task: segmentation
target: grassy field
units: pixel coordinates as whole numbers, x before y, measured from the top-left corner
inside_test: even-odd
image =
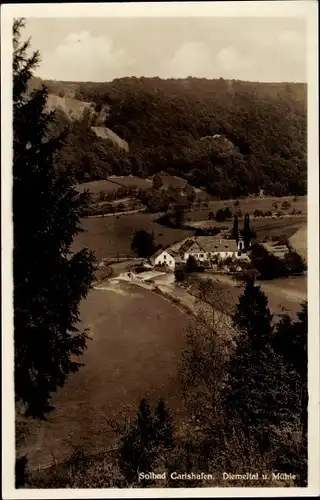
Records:
[[[163,174],[158,175],[160,176],[162,183],[164,189],[168,189],[169,187],[174,188],[179,188],[183,189],[187,185],[187,181],[177,176],[175,176],[167,175]]]
[[[119,217],[93,218],[84,220],[82,225],[85,230],[85,232],[78,235],[74,243],[73,249],[76,251],[84,247],[94,250],[98,259],[119,254],[131,254],[131,238],[135,231],[143,229],[154,233],[155,243],[160,244],[165,248],[185,238],[194,234],[193,230],[171,228],[160,225],[155,221],[159,216],[156,214],[136,213],[138,214],[123,215]],[[252,228],[256,230],[259,241],[274,236],[286,235],[290,238],[293,235],[301,228],[305,226],[307,221],[307,217],[294,217],[296,218],[270,219],[262,219],[252,220],[251,224]],[[232,227],[232,220],[219,223],[212,221],[208,223],[213,226]],[[300,250],[306,254],[307,240],[300,237]],[[240,220],[240,229],[242,224]]]
[[[79,192],[83,192],[87,189],[91,193],[95,195],[100,193],[101,192],[107,193],[111,193],[118,190],[120,186],[114,183],[107,180],[96,180],[98,181],[93,181],[85,183],[79,184],[75,187]]]
[[[264,212],[270,211],[274,214],[279,210],[289,214],[294,208],[296,212],[301,211],[303,216],[307,214],[307,196],[297,197],[297,201],[293,201],[293,196],[278,198],[274,197],[260,198],[247,198],[238,200],[239,205],[235,206],[236,200],[208,201],[208,208],[192,211],[194,212],[188,212],[187,216],[192,220],[207,220],[210,212],[216,213],[218,209],[229,207],[234,213],[238,208],[244,213],[253,214],[256,209],[260,210]],[[280,205],[285,201],[289,202],[291,206],[289,210],[283,210]],[[277,211],[274,206],[271,206],[275,203],[277,203],[278,207]]]
[[[260,240],[266,237],[279,236],[285,234],[290,237],[302,227],[306,225],[307,220],[307,216],[294,216],[296,217],[280,218],[281,219],[263,218],[259,219],[251,218],[250,223],[251,227],[256,230],[258,239]],[[231,228],[233,224],[233,220],[232,219],[222,222],[218,222],[214,220],[204,220],[203,222],[195,220],[195,227],[201,227],[205,228],[214,227],[226,227]],[[240,219],[239,224],[240,230],[244,222]]]
[[[143,179],[138,177],[132,176],[109,176],[108,180],[120,186],[129,187],[136,187],[142,189],[148,189],[152,187],[152,181],[148,179]]]
[[[282,278],[270,281],[257,281],[256,284],[260,285],[262,289],[267,296],[269,306],[271,313],[275,315],[276,321],[278,316],[286,313],[293,317],[301,310],[301,303],[307,299],[307,276],[296,276],[298,277]],[[229,308],[229,313],[234,313],[240,296],[243,292],[243,284],[237,282],[227,275],[221,275],[218,277],[210,275],[215,282],[218,281],[217,287],[227,292],[230,303]],[[205,277],[210,277],[209,275],[205,275]]]
[[[129,254],[131,251],[131,238],[136,230],[145,230],[154,233],[155,243],[166,247],[185,238],[194,234],[194,231],[170,228],[165,227],[155,222],[157,215],[140,213],[140,214],[123,215],[119,217],[93,218],[87,219],[83,221],[83,226],[85,232],[78,235],[74,243],[73,249],[76,251],[84,247],[87,247],[95,251],[97,259],[101,259],[108,256],[114,256],[117,254]]]
[[[300,255],[306,260],[307,260],[307,242],[308,238],[307,231],[307,224],[305,224],[300,228],[299,228],[297,232],[294,233],[290,239],[291,244]]]
[[[292,211],[294,209],[297,211],[302,211],[303,215],[307,213],[307,196],[303,196],[297,197],[297,201],[293,201],[295,197],[289,196],[291,197],[283,197],[279,198],[275,197],[257,198],[251,198],[239,199],[239,205],[235,206],[236,200],[218,201],[210,201],[209,206],[212,211],[216,212],[219,208],[230,207],[231,210],[240,209],[244,212],[251,214],[257,209],[263,211],[263,212],[268,211],[275,213],[278,210],[286,211],[281,208],[281,204],[285,201],[289,202],[291,206],[288,212]],[[278,209],[276,210],[273,204],[277,202]]]
[[[83,325],[90,328],[92,338],[82,359],[86,366],[70,377],[66,385],[56,395],[56,410],[45,423],[30,422],[30,435],[26,446],[31,467],[50,462],[55,457],[58,461],[80,444],[88,445],[89,449],[97,449],[112,446],[115,436],[108,424],[108,418],[113,415],[118,421],[123,415],[135,414],[140,398],[146,396],[153,404],[163,395],[176,416],[181,411],[182,405],[179,393],[178,374],[178,363],[184,343],[183,331],[188,318],[167,300],[147,290],[126,284],[121,284],[109,289],[93,290],[82,304],[81,313]]]

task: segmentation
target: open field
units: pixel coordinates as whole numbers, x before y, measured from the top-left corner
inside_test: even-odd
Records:
[[[152,181],[148,179],[145,179],[133,176],[111,176],[107,178],[109,181],[114,183],[120,186],[129,187],[136,187],[142,189],[148,189],[152,187]]]
[[[307,223],[307,216],[293,216],[295,217],[276,218],[278,219],[268,218],[262,218],[258,219],[252,218],[250,220],[250,226],[256,230],[258,239],[260,240],[266,237],[279,236],[285,234],[290,237],[297,231]],[[232,219],[222,222],[218,222],[214,220],[197,220],[196,217],[202,214],[198,212],[188,212],[186,216],[188,218],[193,213],[195,218],[196,223],[194,227],[200,227],[204,228],[215,227],[225,227],[232,228],[233,223]],[[243,220],[239,219],[239,227],[241,228],[243,224]],[[190,221],[189,224],[193,224]]]
[[[79,192],[83,192],[87,189],[91,193],[95,195],[99,194],[101,192],[107,193],[111,193],[118,190],[120,186],[114,183],[107,180],[96,180],[98,181],[93,181],[85,183],[77,184],[76,188]]]
[[[274,236],[286,235],[287,237],[291,237],[298,230],[307,223],[307,217],[300,217],[278,219],[267,219],[251,220],[251,227],[256,230],[258,239],[260,240]]]
[[[244,213],[253,214],[256,209],[260,210],[264,212],[270,211],[274,214],[278,211],[283,211],[285,214],[290,213],[294,208],[296,212],[301,211],[303,216],[307,214],[307,196],[303,196],[297,197],[297,201],[294,202],[292,196],[288,197],[283,197],[279,198],[275,197],[257,198],[246,198],[238,200],[239,205],[235,206],[236,200],[222,200],[208,201],[208,208],[188,212],[187,218],[188,217],[192,220],[207,220],[210,212],[216,213],[218,209],[229,207],[233,213],[239,208]],[[291,206],[289,210],[283,210],[280,205],[285,201],[289,202]],[[272,203],[277,203],[278,207],[276,210]]]
[[[293,234],[290,239],[291,244],[296,251],[297,251],[306,261],[308,256],[307,247],[308,236],[307,231],[307,223],[306,223]]]
[[[301,310],[301,303],[307,299],[307,276],[296,276],[298,277],[284,278],[268,281],[256,282],[256,284],[260,286],[267,296],[269,305],[270,311],[276,316],[286,313],[293,317]],[[230,311],[235,310],[239,297],[243,292],[243,284],[235,281],[229,276],[225,275],[215,276],[211,275],[211,277],[214,281],[218,281],[217,286],[228,293],[228,297],[230,297]],[[210,278],[210,275],[205,274],[204,278]]]
[[[54,457],[58,460],[73,450],[76,445],[87,444],[93,450],[113,445],[114,434],[108,425],[107,418],[113,415],[118,420],[125,415],[135,413],[141,396],[149,396],[152,403],[164,396],[176,417],[182,407],[179,394],[178,373],[178,363],[183,345],[183,331],[188,318],[167,300],[147,290],[126,283],[104,286],[99,290],[93,290],[82,304],[81,315],[83,326],[90,328],[92,338],[82,359],[86,366],[69,378],[67,384],[56,394],[56,409],[47,422],[37,423],[30,423],[30,435],[26,448],[29,453],[29,461],[31,467],[50,462]]]
[[[194,234],[193,230],[169,228],[157,223],[158,214],[134,213],[133,214],[108,217],[101,217],[85,219],[82,226],[86,231],[77,236],[73,248],[75,250],[87,247],[95,251],[96,255],[99,260],[108,256],[115,256],[118,254],[131,254],[131,238],[135,231],[143,229],[154,233],[155,241],[156,245],[160,244],[165,248]],[[264,219],[252,220],[251,224],[252,228],[256,230],[259,242],[264,239],[285,234],[289,237],[293,235],[301,228],[306,226],[307,217],[293,217],[295,218],[273,219]],[[220,227],[232,227],[232,220],[219,223],[215,221],[211,221],[210,225]],[[301,237],[300,240],[300,249],[306,253],[307,240]]]
[[[215,201],[209,201],[209,207],[212,211],[216,212],[219,208],[230,207],[230,210],[241,209],[243,213],[248,212],[246,213],[252,214],[257,209],[263,211],[270,211],[274,213],[280,210],[285,212],[289,212],[295,209],[297,213],[297,211],[302,211],[303,215],[307,213],[307,196],[299,196],[296,201],[293,201],[294,197],[292,196],[278,198],[276,197],[254,198],[250,197],[238,200],[240,205],[236,206],[234,205],[237,200]],[[289,202],[292,205],[288,211],[284,211],[281,207],[281,204],[285,201]],[[276,210],[274,206],[271,206],[275,203],[277,203],[278,207]]]
[[[178,188],[183,189],[187,185],[187,181],[177,176],[175,176],[164,174],[158,174],[161,179],[163,186],[161,186],[165,189],[168,189],[169,187],[174,188]]]
[[[155,241],[156,245],[161,244],[164,248],[185,238],[194,234],[194,231],[181,229],[177,229],[165,227],[154,221],[160,216],[154,214],[136,213],[138,214],[124,215],[118,217],[108,217],[90,218],[83,221],[83,227],[86,231],[78,235],[72,248],[76,251],[84,247],[87,247],[95,251],[96,257],[100,260],[108,256],[114,256],[118,254],[127,254],[131,253],[131,238],[136,230],[145,230],[154,233]]]

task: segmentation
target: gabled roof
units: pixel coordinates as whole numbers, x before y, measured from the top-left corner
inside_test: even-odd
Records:
[[[161,248],[158,249],[152,256],[153,259],[157,257],[163,253],[165,251],[167,251],[165,249],[161,247]]]
[[[191,238],[184,242],[181,246],[179,250],[180,253],[184,253],[188,251],[193,244],[198,244],[200,248],[203,252],[212,252],[210,253],[219,252],[238,252],[238,247],[236,241],[234,240],[221,239],[221,237],[211,236],[200,236]]]
[[[159,248],[152,256],[151,258],[154,259],[161,255],[161,254],[165,252],[171,256],[174,257],[174,252],[170,251],[169,249]]]
[[[179,253],[183,253],[187,252],[194,243],[197,243],[199,246],[199,243],[196,238],[189,238],[181,245],[179,249]]]
[[[207,252],[238,252],[238,247],[236,241],[234,240],[223,239],[216,236],[198,236],[197,240],[201,247]]]

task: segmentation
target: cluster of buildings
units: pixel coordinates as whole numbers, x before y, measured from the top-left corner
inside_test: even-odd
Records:
[[[162,265],[166,265],[170,270],[174,271],[177,265],[180,265],[186,263],[191,255],[197,261],[202,263],[212,261],[217,259],[222,261],[230,257],[233,260],[246,258],[246,254],[243,255],[244,244],[242,239],[240,238],[237,244],[236,240],[225,239],[215,236],[194,236],[186,239],[177,244],[165,249],[161,248],[150,258],[152,266]]]

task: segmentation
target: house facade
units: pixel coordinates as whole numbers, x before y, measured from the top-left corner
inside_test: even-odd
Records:
[[[200,236],[185,242],[180,249],[180,252],[183,256],[183,260],[187,261],[190,256],[201,262],[210,260],[217,257],[223,260],[227,258],[239,258],[241,254],[241,250],[235,241],[208,236]]]
[[[180,264],[186,263],[191,256],[200,262],[209,262],[214,259],[226,260],[227,258],[238,259],[248,258],[246,254],[242,255],[241,251],[243,247],[243,243],[240,239],[238,243],[234,240],[229,240],[220,238],[216,236],[200,236],[186,239],[180,246],[174,245],[174,248],[160,249],[151,257],[150,261],[153,266],[162,265],[173,271]]]
[[[150,259],[153,266],[161,265],[165,265],[171,269],[172,270],[176,269],[175,268],[176,260],[174,255],[173,255],[168,251],[163,249],[159,249]]]

